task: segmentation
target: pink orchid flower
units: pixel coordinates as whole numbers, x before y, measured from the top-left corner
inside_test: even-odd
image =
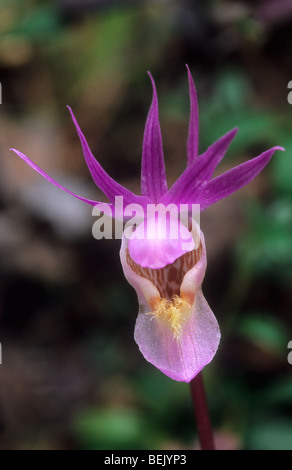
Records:
[[[161,237],[158,230],[156,236],[148,238],[135,237],[141,229],[140,225],[128,236],[124,233],[120,254],[123,270],[126,278],[136,291],[139,304],[139,313],[136,322],[134,337],[143,356],[166,375],[177,381],[190,382],[214,357],[220,341],[220,331],[217,321],[202,292],[202,285],[206,268],[206,248],[203,234],[195,220],[191,220],[191,225],[180,224],[183,236],[173,240],[170,236]],[[169,190],[165,172],[161,133],[158,114],[158,102],[155,84],[150,74],[153,90],[153,97],[145,128],[142,153],[141,195],[136,195],[111,178],[94,157],[71,109],[69,109],[81,143],[85,159],[93,180],[109,200],[108,207],[114,211],[115,197],[122,196],[124,205],[137,204],[145,210],[149,204],[161,204],[166,207],[199,204],[201,211],[237,191],[259,174],[268,163],[276,150],[285,150],[276,146],[212,179],[214,171],[224,156],[237,131],[233,129],[214,143],[202,155],[198,154],[199,128],[197,94],[189,68],[187,67],[189,84],[190,106],[190,115],[187,148],[187,167]],[[11,149],[29,165],[51,183],[75,197],[93,206],[99,203],[76,194],[65,188],[46,173],[29,158],[18,150]],[[182,239],[187,233],[192,243],[187,249],[183,247]],[[155,219],[149,219],[144,222],[149,229],[155,228]]]

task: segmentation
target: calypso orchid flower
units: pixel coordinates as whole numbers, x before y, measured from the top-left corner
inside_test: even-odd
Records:
[[[156,229],[156,218],[150,217],[145,223],[155,235],[147,238],[134,236],[141,230],[143,223],[132,229],[130,235],[123,234],[120,256],[123,269],[126,278],[136,291],[139,303],[139,313],[136,321],[134,337],[144,357],[166,375],[177,381],[190,382],[215,355],[220,341],[220,331],[217,321],[201,291],[206,268],[206,248],[203,234],[189,213],[188,224],[180,223],[182,236],[174,239],[168,236],[162,237]],[[71,109],[69,109],[81,143],[85,159],[94,182],[110,201],[107,206],[114,211],[115,197],[122,196],[124,205],[136,204],[146,210],[149,204],[177,207],[181,205],[189,207],[194,204],[199,204],[202,211],[238,190],[257,176],[268,163],[276,150],[284,150],[280,147],[274,147],[214,178],[213,174],[235,136],[238,129],[233,129],[214,143],[202,155],[198,154],[199,126],[197,96],[195,86],[189,69],[187,66],[190,101],[190,115],[187,145],[187,167],[169,190],[165,172],[161,133],[158,114],[158,101],[154,80],[149,72],[153,90],[153,97],[146,123],[142,150],[141,195],[136,195],[111,178],[94,157]],[[11,149],[29,165],[51,183],[75,197],[93,206],[99,203],[76,194],[65,188],[46,173],[29,158],[18,150]],[[191,244],[184,248],[185,231],[190,236]]]

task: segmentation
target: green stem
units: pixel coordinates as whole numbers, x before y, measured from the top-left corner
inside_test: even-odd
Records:
[[[201,371],[190,383],[191,390],[191,394],[196,418],[199,437],[200,442],[202,450],[215,450],[212,428],[210,420],[204,386],[203,379]]]

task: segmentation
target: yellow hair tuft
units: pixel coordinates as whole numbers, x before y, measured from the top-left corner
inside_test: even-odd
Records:
[[[182,333],[185,322],[191,309],[190,305],[178,295],[176,295],[170,300],[164,298],[160,299],[158,304],[153,311],[148,313],[159,321],[164,323],[168,325],[172,331],[175,339],[179,339]]]

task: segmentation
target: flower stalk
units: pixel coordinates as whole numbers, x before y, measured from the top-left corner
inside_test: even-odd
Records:
[[[215,446],[211,422],[210,420],[205,390],[202,372],[199,372],[194,379],[190,382],[191,395],[193,403],[199,437],[200,444],[201,446],[201,450],[215,450]]]

